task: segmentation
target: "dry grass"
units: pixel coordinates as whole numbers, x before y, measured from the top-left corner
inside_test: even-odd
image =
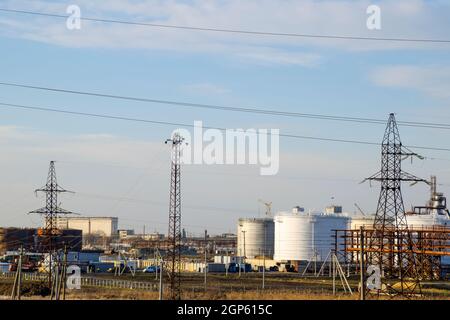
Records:
[[[359,298],[357,293],[350,295],[343,292],[339,282],[336,283],[338,291],[337,295],[332,295],[332,281],[328,278],[303,278],[293,275],[269,275],[266,280],[266,290],[260,291],[261,281],[258,275],[250,274],[240,278],[235,275],[227,277],[216,275],[212,275],[208,277],[209,292],[204,292],[203,287],[203,277],[198,275],[183,276],[183,300],[190,300],[355,300]],[[82,290],[67,291],[66,299],[71,300],[157,300],[159,296],[158,292],[151,292],[138,290],[84,287]],[[450,293],[449,282],[432,282],[424,284],[422,289],[424,297],[418,299],[437,300],[450,300]],[[0,295],[8,300],[11,290],[11,281],[0,281]],[[134,280],[153,282],[155,281],[153,276],[140,275]],[[356,290],[357,280],[349,279],[351,287]],[[23,299],[47,299],[37,296],[27,297]],[[386,297],[382,299],[390,299]]]
[[[286,291],[282,292],[278,291],[267,291],[263,292],[259,291],[233,292],[220,293],[218,292],[195,292],[185,291],[182,298],[185,300],[332,300],[356,300],[358,295],[335,295],[304,292]],[[70,300],[154,300],[158,299],[158,292],[153,292],[135,291],[127,289],[108,289],[104,290],[94,289],[87,289],[89,290],[75,291],[67,294],[66,298]]]
[[[339,294],[335,296],[331,294],[308,292],[286,291],[247,291],[245,292],[228,292],[224,293],[212,292],[183,292],[183,300],[274,300],[358,300],[358,294],[349,295]],[[158,292],[149,292],[125,289],[97,289],[91,288],[78,291],[67,292],[66,300],[158,300]],[[439,290],[434,290],[432,295],[427,294],[426,298],[417,298],[420,300],[450,300],[449,295]],[[23,297],[22,300],[44,300],[49,298],[36,296],[30,297]],[[7,300],[11,297],[6,296],[0,296],[0,300]]]

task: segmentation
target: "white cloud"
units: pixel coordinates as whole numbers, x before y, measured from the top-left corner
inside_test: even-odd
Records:
[[[450,27],[450,21],[441,8],[445,4],[433,5],[424,0],[378,1],[382,11],[382,31],[369,31],[366,27],[366,8],[372,1],[366,0],[357,2],[348,0],[340,1],[287,0],[282,2],[274,0],[220,1],[199,0],[189,1],[128,0],[92,1],[82,0],[65,2],[9,0],[4,2],[3,6],[19,9],[43,11],[64,14],[66,5],[76,3],[81,6],[83,16],[148,22],[162,24],[203,27],[309,34],[352,35],[378,37],[445,38]],[[179,30],[83,21],[81,30],[66,30],[64,19],[60,19],[1,13],[0,18],[1,34],[69,47],[138,48],[157,50],[212,54],[243,58],[260,63],[313,66],[320,62],[320,54],[316,51],[325,48],[337,48],[341,50],[376,50],[406,48],[435,48],[439,45],[410,43],[398,43],[338,40],[231,34],[212,32]]]
[[[388,66],[380,67],[374,70],[371,76],[372,81],[379,86],[395,88],[400,88],[416,90],[430,96],[437,98],[450,98],[450,67],[446,66],[423,66],[401,65],[397,65],[395,66]]]

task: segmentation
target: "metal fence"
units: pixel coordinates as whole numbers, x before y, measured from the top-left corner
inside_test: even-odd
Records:
[[[31,281],[38,281],[46,279],[46,277],[44,274],[32,273],[26,273],[22,272],[22,280]],[[0,273],[0,277],[3,278],[10,279],[14,279],[14,278],[16,274],[15,272],[8,272],[6,273]]]
[[[157,285],[152,283],[115,279],[105,279],[90,277],[81,277],[81,285],[89,287],[89,286],[93,287],[112,288],[134,289],[139,290],[154,291],[158,291]]]
[[[85,287],[92,287],[111,288],[111,289],[115,288],[130,289],[135,290],[158,291],[158,285],[148,282],[142,282],[125,280],[117,279],[106,279],[91,277],[81,277],[81,285]],[[47,276],[45,274],[33,273],[22,273],[22,279],[25,281],[38,281],[45,280]],[[9,279],[14,279],[15,275],[15,272],[8,272],[6,273],[0,273],[0,278]]]

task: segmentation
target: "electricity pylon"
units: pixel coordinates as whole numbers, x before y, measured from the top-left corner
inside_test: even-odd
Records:
[[[378,205],[368,249],[369,263],[379,268],[381,276],[381,287],[375,290],[371,290],[371,293],[410,297],[421,293],[421,289],[417,267],[416,256],[413,250],[413,240],[408,229],[401,189],[402,182],[410,182],[414,184],[426,181],[401,170],[401,162],[407,158],[412,157],[424,158],[402,146],[394,114],[390,114],[382,145],[381,170],[366,180],[381,182],[381,190]]]
[[[51,160],[46,185],[39,189],[35,190],[35,193],[42,192],[46,194],[46,200],[45,207],[29,212],[44,215],[44,228],[39,230],[38,235],[43,238],[41,240],[43,252],[48,253],[48,279],[50,287],[52,286],[52,282],[53,262],[57,261],[57,251],[55,239],[60,235],[60,231],[58,230],[57,223],[58,216],[62,214],[66,215],[69,214],[73,214],[73,212],[68,211],[59,207],[58,200],[58,194],[60,193],[71,192],[60,187],[57,182],[55,166],[55,162]]]
[[[171,173],[170,192],[169,215],[168,246],[168,255],[167,259],[168,271],[170,279],[170,298],[173,300],[181,300],[181,277],[180,273],[181,263],[181,242],[182,238],[181,227],[181,184],[180,180],[181,176],[181,154],[184,138],[176,132],[171,139],[166,140],[166,144],[171,143],[172,147],[171,156]]]

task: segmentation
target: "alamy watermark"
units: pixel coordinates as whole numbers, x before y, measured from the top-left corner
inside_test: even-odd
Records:
[[[184,138],[184,142],[181,149],[180,160],[181,164],[228,165],[260,165],[260,175],[276,175],[279,170],[279,129],[226,129],[222,130],[213,128],[204,129],[202,121],[194,121],[193,135],[188,129],[178,129],[173,132],[173,135],[178,134]]]
[[[66,25],[67,29],[72,30],[80,30],[81,28],[81,10],[79,6],[77,5],[69,5],[66,10],[66,13],[70,15],[69,16],[66,21]]]
[[[367,274],[369,274],[369,277],[367,278],[366,285],[369,290],[380,290],[381,288],[381,271],[379,266],[374,265],[370,265],[367,270]]]
[[[66,287],[70,290],[80,290],[81,288],[81,271],[80,267],[75,265],[72,265],[67,268],[67,274],[69,274],[66,281]]]
[[[377,5],[369,5],[366,10],[366,13],[369,15],[366,22],[366,25],[369,30],[381,30],[381,8]]]

